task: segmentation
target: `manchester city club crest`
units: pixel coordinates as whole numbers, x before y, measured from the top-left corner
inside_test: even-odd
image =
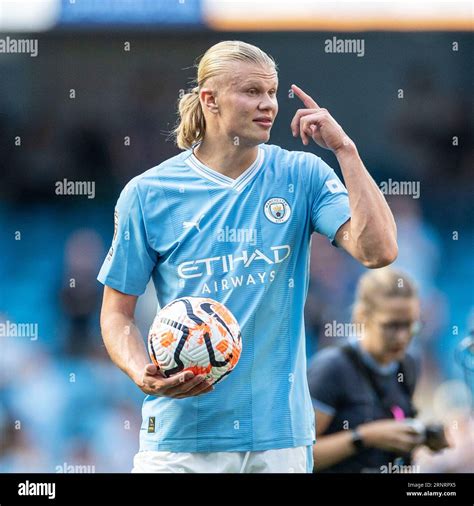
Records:
[[[291,213],[291,209],[289,205],[285,199],[281,198],[271,198],[265,203],[264,207],[264,211],[265,215],[271,222],[276,223],[285,223],[290,217]]]

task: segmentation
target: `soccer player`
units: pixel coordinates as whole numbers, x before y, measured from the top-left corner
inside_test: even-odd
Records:
[[[267,143],[278,111],[278,77],[275,62],[259,48],[240,41],[224,41],[213,46],[202,56],[197,71],[196,87],[180,98],[176,142],[183,151],[131,180],[122,191],[116,207],[114,241],[97,278],[105,285],[101,317],[102,336],[112,360],[147,394],[143,404],[140,450],[135,457],[133,472],[311,472],[313,467],[314,415],[307,382],[303,311],[308,285],[308,269],[311,235],[315,231],[328,237],[333,244],[342,247],[369,269],[389,265],[397,256],[396,226],[386,201],[360,159],[355,144],[326,110],[295,84],[291,88],[303,104],[291,121],[291,130],[306,146],[312,141],[336,154],[348,190],[325,162],[310,152],[292,152]],[[213,387],[200,375],[184,372],[166,379],[151,362],[142,337],[134,323],[135,305],[152,276],[160,307],[181,296],[208,296],[226,305],[240,322],[244,349],[237,367],[225,380]]]

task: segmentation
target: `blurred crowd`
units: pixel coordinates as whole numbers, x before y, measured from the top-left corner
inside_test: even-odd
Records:
[[[160,52],[153,67],[135,63],[118,85],[113,76],[82,66],[79,71],[71,66],[53,83],[48,65],[35,76],[40,92],[27,80],[21,81],[22,92],[31,97],[42,93],[42,106],[17,105],[4,94],[0,119],[0,149],[3,167],[0,173],[0,281],[0,322],[38,322],[39,338],[0,337],[0,472],[128,472],[138,445],[142,393],[109,359],[102,344],[98,320],[102,287],[95,279],[112,237],[114,203],[122,186],[134,176],[178,152],[166,138],[174,123],[177,93],[189,83],[169,65],[169,51]],[[412,345],[422,361],[422,377],[416,404],[427,419],[437,418],[445,405],[438,399],[447,381],[464,381],[463,371],[454,359],[456,346],[468,331],[468,318],[473,309],[474,272],[472,268],[473,225],[469,220],[473,204],[471,103],[453,86],[443,89],[438,80],[440,69],[419,65],[407,68],[403,84],[407,95],[394,116],[384,118],[385,131],[376,135],[391,138],[393,151],[378,159],[370,143],[358,147],[377,182],[389,178],[421,182],[421,197],[392,195],[387,197],[397,220],[400,253],[395,265],[407,272],[418,283],[423,305],[424,329]],[[345,253],[318,236],[312,240],[311,281],[306,308],[308,358],[320,348],[337,342],[323,332],[326,322],[350,322],[355,285],[363,269]],[[95,200],[79,196],[62,198],[54,194],[54,181],[65,179],[96,182]],[[157,307],[151,286],[138,306],[138,323],[145,336]],[[275,129],[272,142],[290,149],[303,149],[289,136],[285,125]],[[75,101],[57,97],[73,87],[88,98],[79,107]],[[421,455],[426,471],[440,469],[442,465]],[[72,41],[64,41],[66,48],[59,59],[75,54]],[[290,106],[281,97],[281,116],[290,115]],[[317,154],[337,169],[334,159],[318,150]],[[65,77],[68,72],[78,78],[84,89]],[[369,97],[383,108],[383,96]],[[11,143],[14,137],[21,136],[21,147]],[[460,430],[472,430],[467,421]]]

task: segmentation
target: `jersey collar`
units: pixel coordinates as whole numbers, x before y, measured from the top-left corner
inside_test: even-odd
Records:
[[[188,155],[184,160],[187,165],[202,177],[220,186],[233,189],[239,193],[245,188],[256,175],[262,166],[264,159],[264,149],[259,145],[256,159],[240,176],[235,179],[231,178],[212,169],[198,160],[191,149]]]

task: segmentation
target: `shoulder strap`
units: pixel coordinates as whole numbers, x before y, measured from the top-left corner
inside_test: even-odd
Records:
[[[399,372],[403,373],[404,380],[404,384],[406,388],[408,393],[412,396],[414,392],[416,384],[416,365],[414,359],[410,355],[406,354],[400,364]]]
[[[381,401],[383,396],[380,387],[376,381],[372,372],[364,363],[358,351],[351,344],[347,343],[342,346],[342,351],[349,357],[353,364],[360,373],[365,377],[372,388],[378,396]]]

